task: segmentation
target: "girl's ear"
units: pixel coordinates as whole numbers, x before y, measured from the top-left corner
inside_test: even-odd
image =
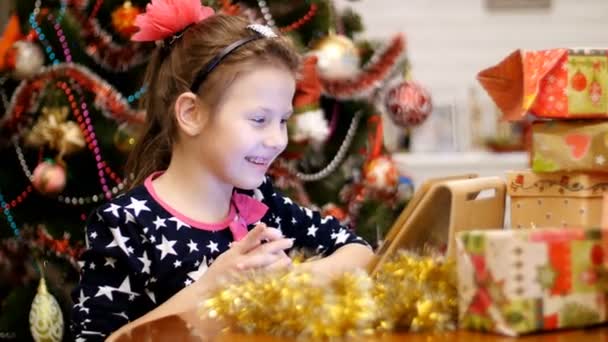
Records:
[[[177,124],[181,131],[182,131],[189,136],[195,136],[200,134],[207,122],[208,114],[204,109],[196,95],[191,92],[185,92],[180,94],[175,103],[175,116]]]

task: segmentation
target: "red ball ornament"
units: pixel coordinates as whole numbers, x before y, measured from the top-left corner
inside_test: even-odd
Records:
[[[418,83],[409,81],[405,81],[396,85],[389,90],[386,96],[385,105],[393,122],[400,127],[410,127],[417,126],[425,121],[432,111],[432,104],[431,97],[428,91]]]
[[[583,91],[587,86],[587,80],[584,74],[580,71],[580,70],[576,72],[572,78],[571,84],[573,89],[577,91]]]
[[[36,190],[45,195],[52,196],[61,193],[65,187],[66,183],[66,171],[64,167],[55,163],[46,161],[41,163],[35,168],[32,179],[32,184]]]
[[[126,1],[122,6],[113,11],[111,15],[112,21],[112,26],[117,33],[123,38],[128,39],[139,29],[134,25],[136,16],[141,13],[141,9],[137,6],[133,6],[130,1]]]
[[[375,190],[380,191],[385,191],[390,192],[396,189],[398,182],[398,171],[393,160],[386,156],[380,156],[367,163],[364,168],[364,178],[366,185]]]

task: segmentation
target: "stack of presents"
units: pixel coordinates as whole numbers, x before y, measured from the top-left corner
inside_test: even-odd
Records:
[[[553,49],[544,51],[516,51],[497,65],[479,73],[478,79],[508,121],[524,121],[530,125],[529,143],[531,169],[511,171],[507,175],[506,191],[510,198],[510,226],[500,230],[482,230],[462,231],[456,235],[458,273],[459,279],[460,323],[463,328],[496,332],[513,336],[538,331],[587,326],[608,322],[608,229],[608,222],[602,222],[602,217],[608,217],[608,205],[604,204],[604,196],[608,194],[608,57],[606,50]]]

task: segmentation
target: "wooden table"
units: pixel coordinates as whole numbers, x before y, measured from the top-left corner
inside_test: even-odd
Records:
[[[416,342],[438,342],[442,341],[459,342],[508,342],[506,341],[528,342],[608,342],[608,325],[603,327],[589,328],[585,330],[567,330],[529,335],[517,338],[507,337],[498,335],[463,331],[459,331],[447,333],[433,334],[419,333],[421,334],[398,334],[375,337],[357,338],[351,339],[348,341],[383,342],[395,342],[399,341]],[[215,342],[230,342],[234,341],[243,342],[280,342],[289,341],[289,339],[283,339],[264,336],[253,336],[234,334],[225,334],[213,340]]]

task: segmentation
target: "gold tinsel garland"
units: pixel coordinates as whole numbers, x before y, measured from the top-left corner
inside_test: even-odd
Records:
[[[457,310],[457,296],[455,267],[453,262],[446,262],[440,256],[422,256],[402,251],[391,261],[384,264],[379,272],[371,276],[362,271],[342,274],[329,284],[318,284],[310,273],[295,269],[278,273],[252,273],[235,282],[230,283],[204,302],[200,314],[224,321],[230,329],[252,334],[267,334],[277,336],[318,338],[368,335],[396,330],[409,330],[413,331],[428,330],[436,331],[453,330],[456,324]]]

